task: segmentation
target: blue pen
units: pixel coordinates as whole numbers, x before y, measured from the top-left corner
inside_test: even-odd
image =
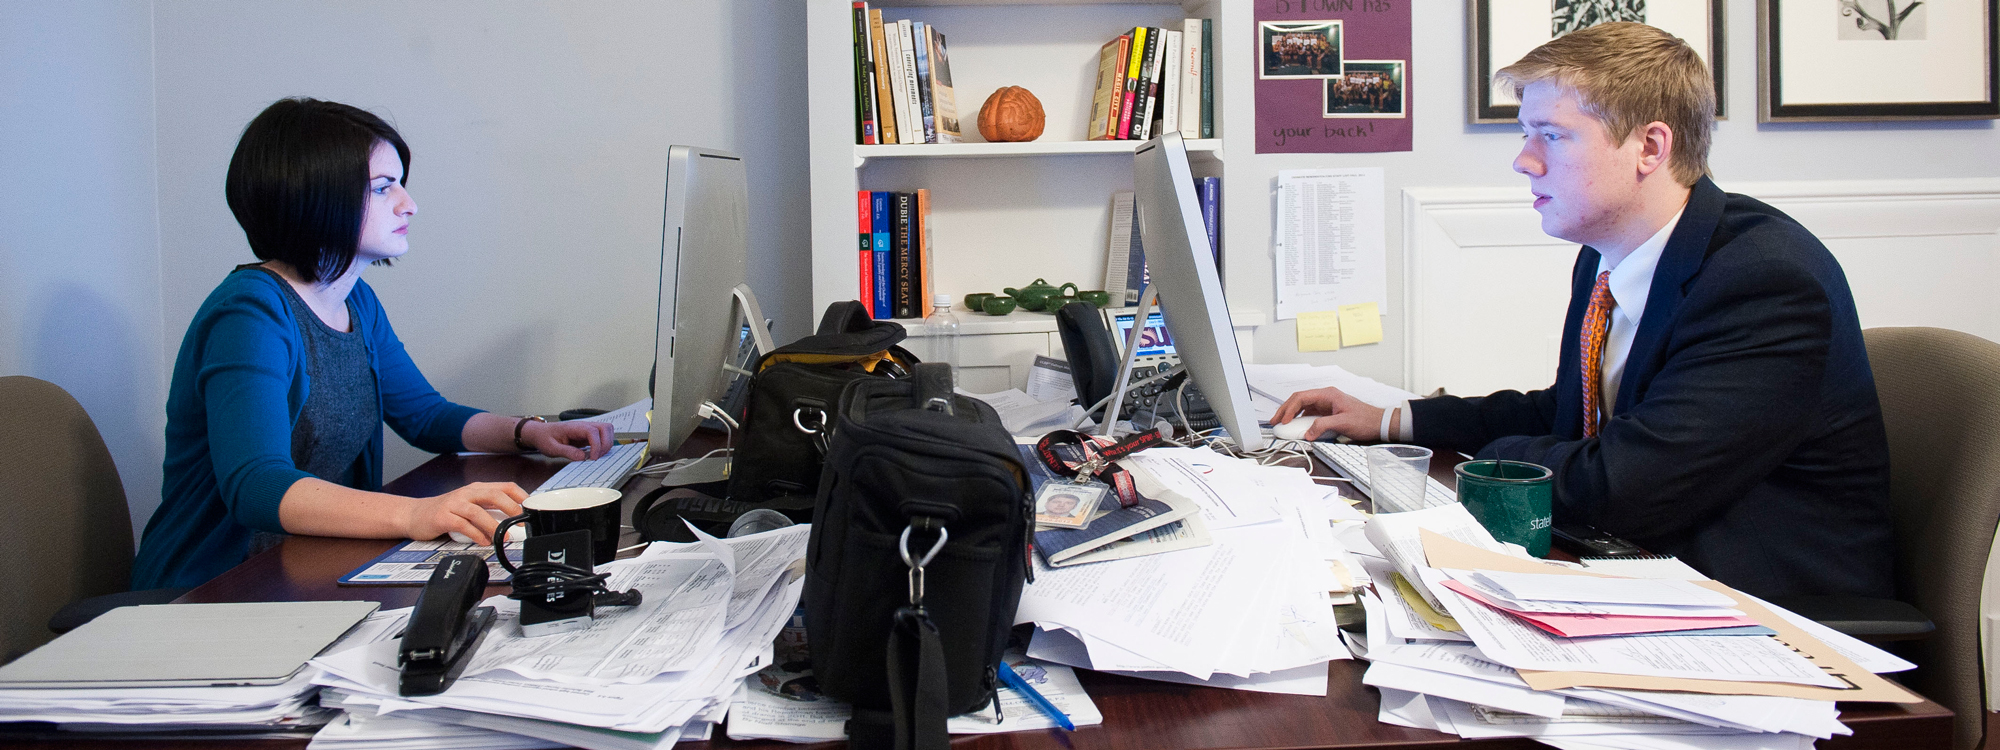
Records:
[[[1016,673],[1012,667],[1003,661],[1001,668],[997,670],[1001,680],[1004,684],[1020,693],[1058,723],[1064,730],[1075,731],[1075,727],[1069,717]]]

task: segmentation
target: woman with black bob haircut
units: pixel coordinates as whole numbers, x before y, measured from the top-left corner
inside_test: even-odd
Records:
[[[570,460],[604,455],[611,444],[611,425],[597,422],[548,423],[487,413],[447,401],[430,386],[400,342],[361,271],[409,252],[407,232],[417,207],[405,187],[411,152],[402,137],[382,119],[354,106],[294,97],[273,103],[246,126],[228,169],[224,195],[259,262],[236,267],[204,301],[183,339],[169,390],[163,501],[148,523],[134,566],[134,588],[192,587],[207,581],[288,534],[428,540],[453,531],[487,544],[497,524],[487,509],[516,514],[527,495],[513,483],[476,483],[437,497],[411,498],[381,493],[384,422],[412,445],[432,452],[533,450]]]

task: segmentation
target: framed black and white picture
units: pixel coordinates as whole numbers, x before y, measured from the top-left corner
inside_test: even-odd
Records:
[[[1690,43],[1710,68],[1716,87],[1718,120],[1724,116],[1724,0],[1468,0],[1468,121],[1475,123],[1513,123],[1518,114],[1518,103],[1511,90],[1497,90],[1492,84],[1494,72],[1516,61],[1536,47],[1568,32],[1608,22],[1629,21],[1651,24]]]
[[[1994,20],[2000,0],[1759,0],[1759,122],[1982,119],[2000,118],[2000,57],[1995,57]]]

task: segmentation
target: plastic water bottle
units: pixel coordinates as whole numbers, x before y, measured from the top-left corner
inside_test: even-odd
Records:
[[[957,384],[959,371],[960,323],[958,317],[952,312],[950,295],[940,294],[934,296],[932,312],[925,319],[925,334],[927,342],[927,356],[923,357],[925,362],[937,362],[949,364],[952,368],[953,382]]]

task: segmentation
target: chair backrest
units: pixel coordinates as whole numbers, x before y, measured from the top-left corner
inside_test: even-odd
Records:
[[[1891,460],[1891,490],[1898,548],[1898,595],[1928,615],[1938,628],[1927,638],[1912,645],[1912,659],[1921,666],[1905,683],[1956,712],[1955,747],[1972,748],[1983,737],[1984,707],[1979,640],[1983,578],[2000,516],[2000,343],[1941,328],[1872,328],[1863,332],[1886,424]]]
[[[7,574],[0,577],[0,663],[7,662],[53,638],[46,623],[57,610],[75,600],[128,590],[133,552],[131,521],[124,491],[111,456],[92,420],[75,399],[53,383],[25,376],[0,377],[0,550],[6,550]]]

